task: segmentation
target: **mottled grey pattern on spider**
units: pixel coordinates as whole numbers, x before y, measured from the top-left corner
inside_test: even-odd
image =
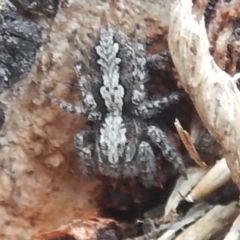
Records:
[[[51,101],[67,111],[71,113],[85,115],[90,123],[88,129],[80,132],[75,135],[74,140],[83,172],[87,175],[98,174],[110,177],[116,179],[121,179],[138,177],[143,184],[148,187],[153,184],[157,170],[153,148],[159,148],[166,159],[172,163],[180,172],[184,168],[181,155],[176,144],[169,140],[165,132],[157,125],[151,125],[149,120],[154,116],[172,104],[179,101],[180,95],[178,92],[170,93],[168,96],[151,98],[146,92],[143,84],[148,80],[146,68],[145,50],[144,45],[137,40],[130,42],[127,36],[120,31],[108,24],[100,30],[99,38],[95,47],[93,50],[96,56],[95,63],[80,61],[81,44],[77,34],[74,41],[75,48],[73,52],[74,61],[74,67],[78,80],[76,85],[83,97],[83,105],[75,105],[50,97]]]

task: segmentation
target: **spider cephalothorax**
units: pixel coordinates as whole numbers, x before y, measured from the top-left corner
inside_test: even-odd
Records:
[[[67,102],[53,98],[50,100],[62,108],[72,113],[85,115],[90,123],[88,129],[75,134],[74,141],[83,171],[86,175],[98,174],[117,179],[121,179],[138,177],[145,186],[149,186],[153,183],[156,173],[155,154],[153,148],[161,149],[163,156],[177,168],[181,170],[183,166],[181,155],[175,143],[170,142],[165,132],[154,122],[151,118],[173,103],[178,102],[180,96],[178,92],[174,92],[165,97],[149,97],[144,88],[144,83],[148,80],[146,68],[145,50],[144,45],[137,41],[130,42],[126,35],[108,24],[100,30],[99,38],[93,50],[95,58],[88,62],[81,61],[79,57],[81,45],[78,36],[75,37],[74,62],[74,67],[78,80],[76,85],[83,97],[83,105],[76,106]]]

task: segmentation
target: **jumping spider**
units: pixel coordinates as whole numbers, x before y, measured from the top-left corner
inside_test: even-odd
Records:
[[[162,129],[158,127],[157,123],[153,124],[152,117],[179,100],[182,95],[178,92],[173,92],[168,95],[163,97],[156,96],[151,98],[145,91],[144,84],[148,79],[147,77],[145,51],[144,45],[137,41],[130,42],[127,36],[120,31],[108,24],[100,30],[99,38],[93,50],[95,57],[90,57],[89,63],[80,60],[81,53],[80,52],[80,41],[76,33],[74,44],[75,48],[73,52],[74,62],[74,68],[78,80],[76,85],[83,97],[83,105],[76,106],[70,103],[54,98],[50,98],[52,102],[68,112],[80,115],[86,115],[88,122],[88,129],[81,131],[74,136],[74,142],[83,172],[88,175],[98,174],[116,179],[122,179],[138,177],[144,186],[148,187],[153,184],[156,176],[156,168],[154,149],[161,149],[163,156],[169,161],[182,173],[184,168],[181,155],[176,144],[170,140]]]

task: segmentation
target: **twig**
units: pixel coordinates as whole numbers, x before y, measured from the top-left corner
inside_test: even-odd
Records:
[[[231,171],[232,177],[240,189],[240,127],[239,123],[240,115],[240,93],[233,78],[217,66],[209,52],[210,44],[208,40],[203,17],[199,23],[196,19],[192,9],[192,0],[176,0],[172,5],[170,16],[171,16],[169,30],[168,42],[173,61],[179,73],[182,85],[186,91],[190,96],[197,111],[204,124],[211,134],[224,150],[224,155],[227,160],[227,163]]]

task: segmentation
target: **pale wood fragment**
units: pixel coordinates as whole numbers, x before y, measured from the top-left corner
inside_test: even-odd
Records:
[[[239,122],[240,116],[240,93],[233,78],[217,66],[209,52],[210,46],[203,17],[199,23],[196,19],[196,14],[192,12],[192,0],[177,0],[172,4],[168,39],[169,47],[173,61],[179,73],[182,85],[191,98],[196,109],[205,126],[216,140],[222,146],[227,163],[231,171],[232,177],[240,189],[240,128]]]
[[[239,240],[240,238],[240,214],[235,220],[230,230],[226,236],[225,236],[224,240]]]
[[[216,206],[195,223],[181,233],[175,240],[196,240],[209,239],[209,237],[214,235],[220,228],[224,227],[227,222],[232,218],[233,219],[238,215],[238,211],[236,211],[236,202],[234,202],[226,206],[216,205],[218,206]]]
[[[190,156],[195,162],[198,166],[204,169],[208,169],[208,167],[205,162],[202,161],[193,143],[189,134],[186,130],[184,130],[180,123],[178,119],[176,119],[174,123],[175,126],[177,130],[179,136],[181,140],[188,152]]]
[[[189,195],[186,198],[187,201],[192,202],[203,198],[226,183],[226,182],[230,180],[231,176],[230,171],[226,163],[225,157],[217,162],[193,189]]]
[[[178,206],[180,202],[203,177],[207,172],[206,170],[198,167],[190,167],[186,169],[187,179],[186,179],[182,176],[180,176],[176,183],[176,184],[170,196],[169,197],[165,207],[164,220],[167,221],[172,221],[175,216],[176,218],[177,214],[176,209]]]

